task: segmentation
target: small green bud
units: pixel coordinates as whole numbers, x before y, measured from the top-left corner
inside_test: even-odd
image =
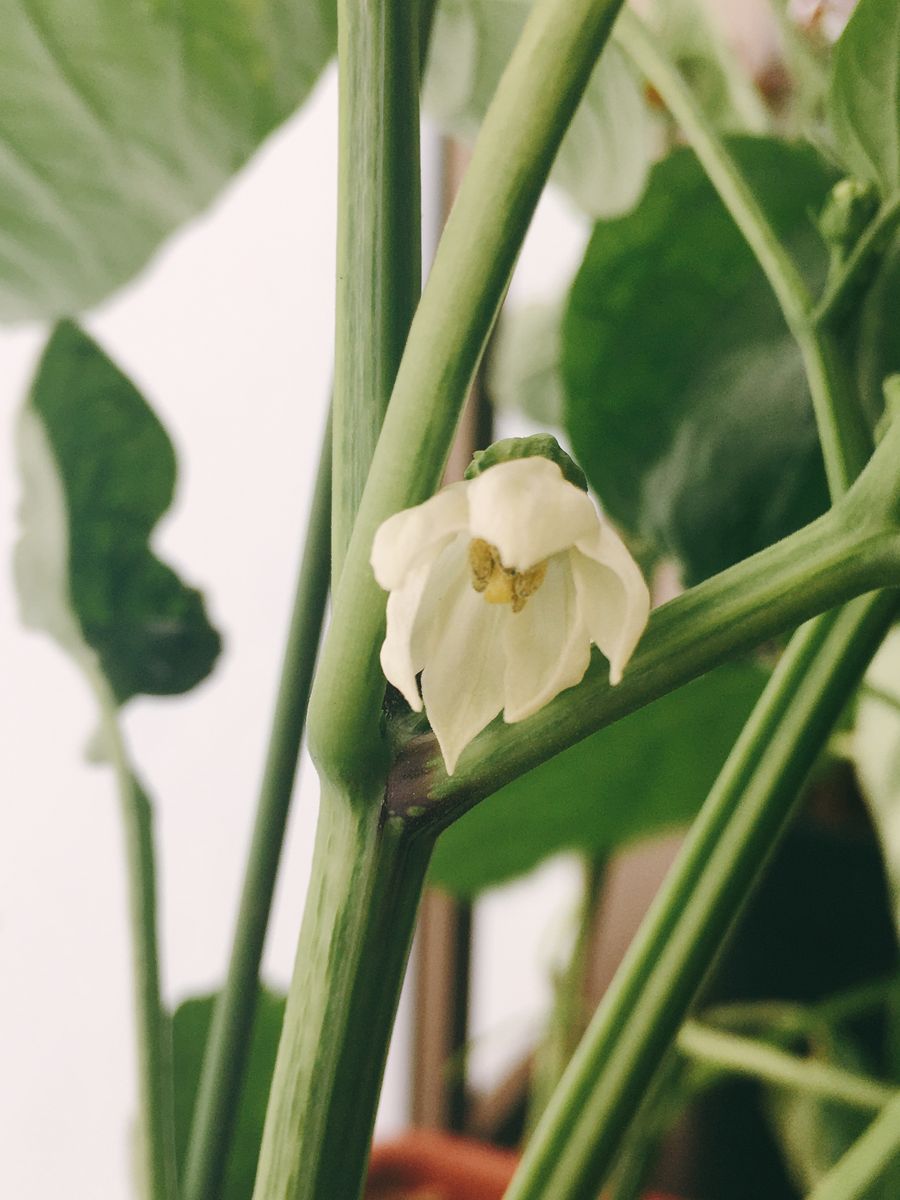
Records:
[[[588,487],[585,475],[573,460],[559,445],[555,438],[548,434],[538,434],[527,437],[502,439],[484,450],[476,451],[471,462],[465,472],[465,478],[470,480],[492,467],[510,461],[532,457],[544,457],[557,465],[566,480],[587,493]]]
[[[827,198],[818,222],[821,233],[825,240],[840,251],[849,252],[876,214],[879,203],[877,191],[873,185],[853,178],[845,178],[835,184]]]

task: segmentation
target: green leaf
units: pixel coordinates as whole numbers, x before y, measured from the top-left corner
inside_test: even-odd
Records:
[[[880,840],[892,892],[894,919],[900,931],[900,628],[895,628],[885,641],[869,668],[858,701],[853,743],[857,775]]]
[[[69,0],[5,0],[0,77],[0,320],[67,315],[88,307],[131,277],[173,229],[205,207],[261,142],[304,99],[335,48],[334,0],[268,0],[265,4],[236,0],[79,0],[76,13]]]
[[[25,623],[52,635],[94,678],[98,665],[119,704],[138,693],[169,694],[185,692],[210,673],[221,643],[207,619],[200,593],[186,586],[149,548],[150,534],[172,501],[176,472],[174,453],[166,432],[133,385],[89,338],[72,323],[62,323],[50,339],[20,419],[18,445],[23,482],[22,536],[16,550],[16,579]]]
[[[697,812],[762,689],[766,677],[761,669],[745,663],[718,669],[582,741],[480,803],[439,838],[432,864],[431,881],[455,894],[470,895],[526,872],[553,854],[572,848],[596,857],[634,840],[687,824]]]
[[[575,454],[611,517],[632,534],[680,560],[688,583],[704,578],[795,530],[825,508],[828,495],[802,361],[759,266],[691,151],[680,148],[655,167],[640,205],[627,217],[597,224],[570,294],[562,335],[567,427]],[[730,138],[729,145],[779,236],[794,248],[798,261],[812,277],[822,277],[827,255],[812,220],[833,181],[820,158],[809,149],[771,139]]]
[[[900,2],[896,0],[860,0],[835,48],[828,104],[828,110],[837,147],[850,174],[877,184],[886,197],[900,192]]]
[[[612,45],[604,51],[557,157],[552,177],[583,210],[594,217],[626,211],[636,202],[644,186],[653,150],[653,127],[640,84],[620,52]],[[435,16],[423,97],[426,108],[448,130],[465,141],[473,141],[529,12],[530,0],[441,0]]]
[[[285,1008],[285,999],[262,988],[258,999],[240,1108],[220,1200],[251,1200],[269,1092]],[[173,1021],[176,1141],[177,1156],[180,1170],[184,1165],[205,1048],[217,993],[184,1001],[175,1011]]]

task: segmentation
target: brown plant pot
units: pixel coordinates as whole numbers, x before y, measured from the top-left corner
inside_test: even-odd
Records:
[[[432,1131],[421,1130],[411,1132],[395,1140],[375,1147],[372,1154],[365,1200],[501,1200],[519,1160],[516,1153],[468,1139]],[[674,1200],[660,1195],[648,1194],[645,1200]]]

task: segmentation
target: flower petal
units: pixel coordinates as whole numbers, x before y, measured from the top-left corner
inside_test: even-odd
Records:
[[[567,555],[560,555],[549,562],[546,576],[539,590],[530,598],[522,612],[505,609],[504,636],[506,652],[504,719],[510,723],[522,720],[536,712],[562,691],[580,681],[589,665],[591,639],[578,608],[576,590]]]
[[[435,560],[451,536],[468,525],[467,482],[450,485],[422,504],[395,514],[382,523],[375,535],[370,559],[378,584],[386,590],[394,590],[402,585],[409,571],[424,559]]]
[[[382,669],[386,677],[403,695],[414,711],[421,711],[422,705],[416,676],[423,664],[416,661],[413,652],[413,633],[423,593],[434,564],[429,559],[408,572],[402,585],[389,594],[386,610],[387,627],[385,639],[381,647],[380,658]]]
[[[505,567],[525,570],[571,546],[579,539],[588,536],[599,527],[599,517],[588,495],[565,479],[557,465],[542,457],[537,456],[498,464],[468,483],[469,521],[472,535],[482,538],[497,548]]]
[[[422,692],[428,717],[441,749],[448,774],[452,774],[462,750],[500,711],[503,705],[503,678],[504,654],[501,628],[502,606],[489,604],[472,589],[464,563],[428,621],[429,629],[423,632],[423,641],[427,641],[425,666],[422,675]]]
[[[610,683],[618,683],[647,623],[650,607],[650,595],[640,569],[621,540],[611,527],[603,523],[593,536],[579,540],[569,556],[578,597],[579,612],[593,640],[610,662]]]

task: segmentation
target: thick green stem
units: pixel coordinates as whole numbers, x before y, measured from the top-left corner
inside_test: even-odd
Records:
[[[472,158],[444,232],[408,338],[334,602],[334,619],[324,647],[311,705],[310,743],[315,759],[334,775],[366,777],[380,744],[373,738],[385,688],[377,653],[383,634],[385,597],[372,576],[369,559],[374,532],[388,516],[431,495],[438,484],[462,406],[500,306],[528,226],[564,134],[623,0],[537,0],[486,116]],[[346,681],[355,680],[352,696]]]
[[[795,635],[705,804],[678,859],[613,982],[525,1154],[505,1200],[588,1200],[596,1195],[633,1116],[675,1036],[723,940],[731,928],[795,804],[799,788],[892,619],[897,598],[881,595],[856,601],[843,610],[811,622]]]
[[[118,720],[116,703],[102,674],[89,672],[100,704],[103,737],[115,770],[125,839],[138,1071],[139,1102],[136,1171],[141,1200],[176,1200],[177,1194],[171,1020],[162,1003],[156,913],[156,879],[152,806],[131,768]]]
[[[870,1194],[870,1190],[892,1166],[900,1160],[900,1096],[896,1096],[831,1170],[819,1182],[809,1194],[806,1200],[860,1200]]]
[[[349,796],[324,786],[311,881],[273,1081],[253,1200],[356,1200],[361,1190],[385,1058],[432,840],[412,834],[403,819],[382,811],[379,795]]]
[[[302,557],[251,844],[249,851],[228,974],[216,1006],[202,1067],[184,1175],[184,1200],[218,1200],[243,1086],[258,991],[258,976],[299,757],[312,678],[328,592],[330,557],[331,439],[330,419],[323,441],[304,551]]]
[[[814,406],[832,498],[842,495],[858,475],[871,451],[871,435],[849,383],[847,370],[834,339],[814,317],[812,300],[801,274],[769,222],[756,197],[712,123],[683,78],[647,28],[633,12],[627,10],[617,27],[617,40],[666,103],[766,275],[779,302],[786,321],[802,352]]]
[[[881,1082],[823,1062],[799,1057],[757,1040],[716,1029],[696,1021],[688,1021],[679,1032],[677,1045],[680,1052],[693,1059],[733,1074],[737,1074],[867,1111],[879,1111],[897,1095],[897,1089]]]
[[[410,0],[340,0],[338,7],[339,110],[338,218],[334,424],[333,581],[336,586],[414,311],[420,295],[421,267],[419,132],[420,6]]]

